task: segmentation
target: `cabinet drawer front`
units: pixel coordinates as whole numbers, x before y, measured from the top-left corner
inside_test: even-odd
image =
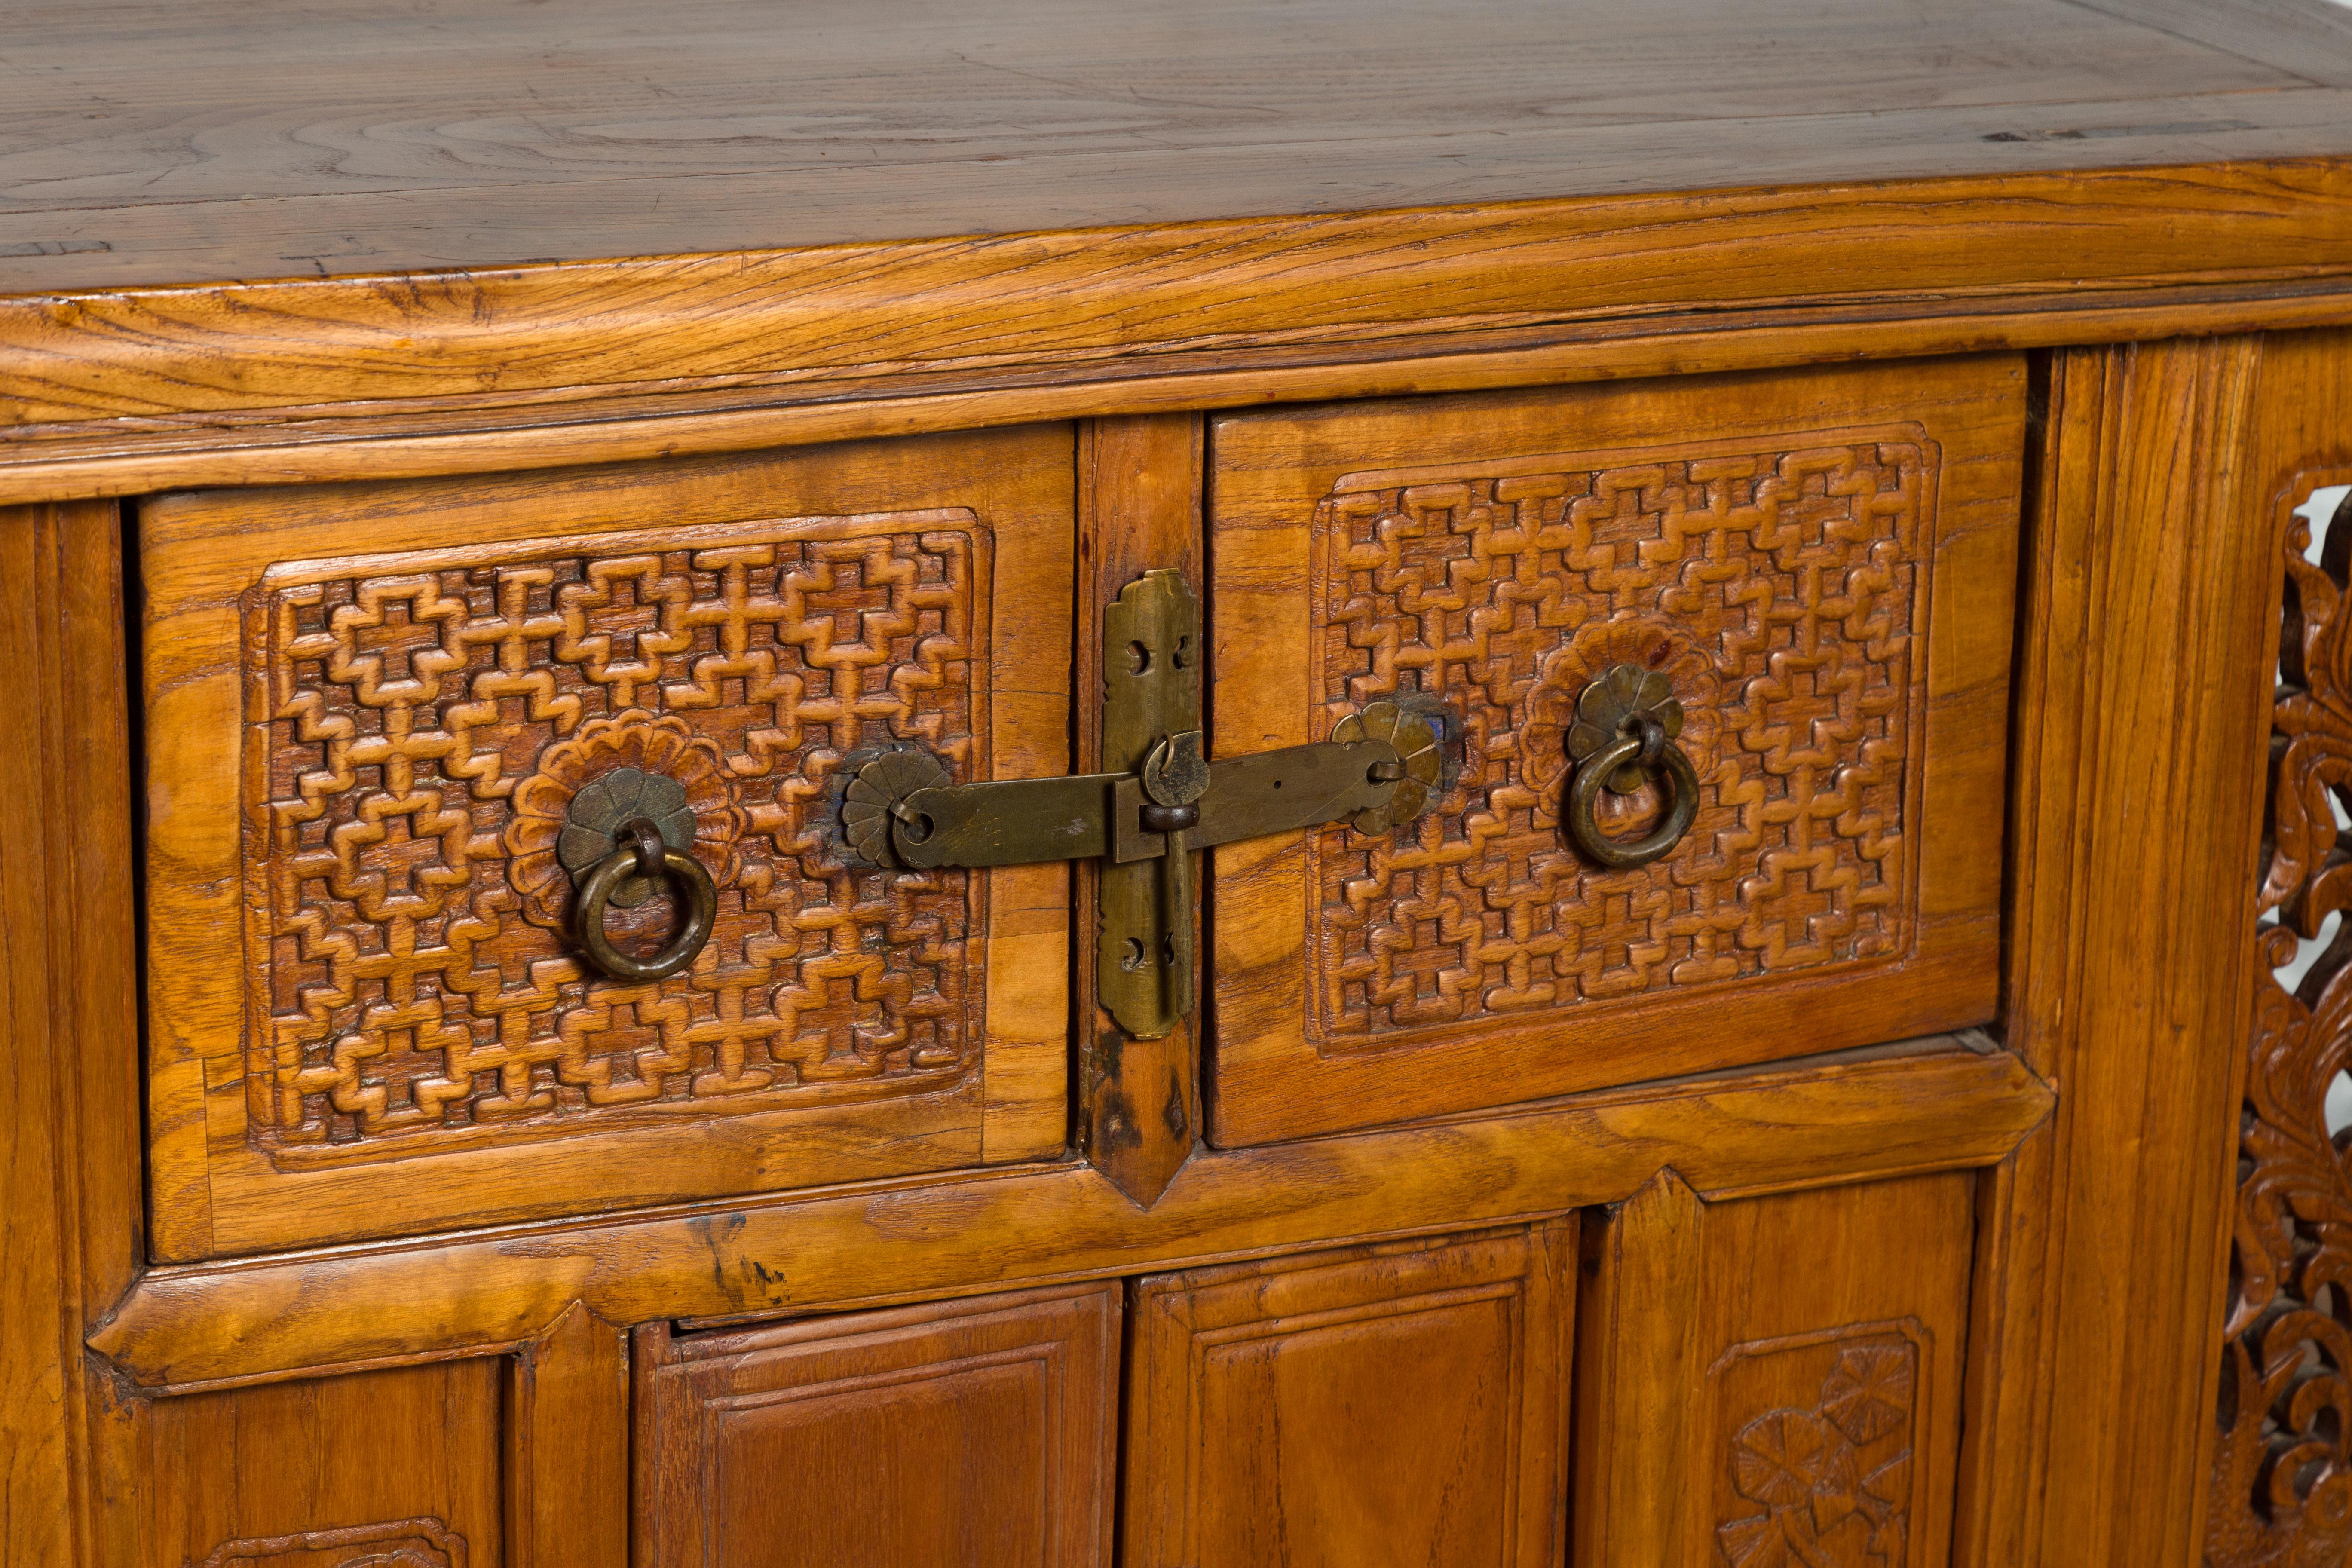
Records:
[[[184,1257],[1037,1156],[1062,1145],[1067,872],[1059,866],[919,874],[877,869],[843,840],[836,796],[845,762],[919,742],[964,780],[1066,772],[1071,435],[1060,427],[523,479],[166,497],[145,507],[155,1231],[163,1256]],[[677,838],[717,889],[711,939],[688,970],[653,983],[608,980],[582,958],[574,876],[560,857],[576,804],[656,775],[676,802]],[[680,915],[667,891],[611,913],[606,930],[646,951]]]
[[[1449,753],[1436,806],[1381,837],[1337,826],[1216,851],[1213,1140],[1240,1144],[1848,1047],[1989,1020],[1996,984],[2005,716],[2025,400],[2023,363],[2004,357],[1239,415],[1213,427],[1212,517],[1216,742],[1222,754],[1324,738],[1342,716],[1383,699],[1439,710]],[[1689,830],[1662,859],[1624,870],[1589,858],[1570,834],[1570,734],[1586,686],[1626,664],[1665,679],[1697,789]],[[1596,826],[1621,842],[1655,828],[1668,805],[1655,775],[1633,795],[1599,796]]]

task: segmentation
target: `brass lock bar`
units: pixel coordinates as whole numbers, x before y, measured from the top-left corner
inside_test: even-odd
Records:
[[[1191,1008],[1194,986],[1192,921],[1193,850],[1341,820],[1381,833],[1426,809],[1439,778],[1441,725],[1433,714],[1382,702],[1343,721],[1333,740],[1210,763],[1202,752],[1199,603],[1179,573],[1159,569],[1129,584],[1104,616],[1103,758],[1120,771],[1045,779],[952,784],[936,758],[902,752],[866,763],[845,791],[843,820],[853,846],[874,860],[913,868],[1001,866],[1077,858],[1100,858],[1097,996],[1121,1028],[1139,1040],[1164,1037]]]
[[[1116,866],[1160,860],[1168,855],[1168,833],[1146,826],[1146,807],[1152,804],[1135,774],[1101,773],[1034,780],[1013,780],[926,787],[903,798],[891,840],[898,862],[910,868],[999,866],[1098,857]],[[1191,848],[1201,849],[1346,818],[1387,805],[1402,775],[1402,761],[1391,742],[1367,740],[1308,744],[1207,763],[1207,786],[1196,803],[1197,822],[1182,830]]]

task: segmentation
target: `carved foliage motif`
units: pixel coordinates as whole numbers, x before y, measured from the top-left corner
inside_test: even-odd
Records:
[[[1715,1538],[1723,1562],[1734,1568],[1900,1568],[1906,1561],[1913,1484],[1913,1435],[1917,1401],[1918,1346],[1898,1331],[1738,1347],[1728,1359],[1733,1368],[1775,1378],[1830,1363],[1808,1407],[1771,1407],[1746,1421],[1734,1432],[1726,1463],[1732,1503],[1719,1511]]]
[[[1379,842],[1326,830],[1313,847],[1317,979],[1309,1025],[1320,1044],[1343,1047],[1411,1030],[1501,1023],[1585,1001],[1900,957],[1913,926],[1905,822],[1923,735],[1914,636],[1924,623],[1935,454],[1927,442],[1820,437],[1792,449],[1587,468],[1567,458],[1468,477],[1339,489],[1319,504],[1317,633],[1323,697],[1334,714],[1400,692],[1438,695],[1465,721],[1460,784],[1431,816]],[[1563,831],[1567,730],[1584,683],[1624,661],[1665,673],[1687,717],[1680,742],[1701,778],[1701,801],[1684,848],[1648,868],[1612,872],[1582,860]],[[1645,831],[1663,805],[1654,785],[1613,802],[1613,837]]]
[[[205,1559],[201,1568],[467,1568],[466,1540],[436,1519],[415,1520],[326,1530],[273,1538],[236,1540],[222,1544]]]
[[[304,1163],[833,1097],[925,1092],[960,1080],[976,1064],[981,905],[966,872],[882,873],[844,854],[833,827],[830,781],[850,753],[918,741],[967,778],[986,766],[985,701],[972,689],[985,645],[986,538],[969,513],[745,524],[697,540],[629,537],[401,560],[381,570],[280,568],[248,597],[248,665],[256,725],[249,749],[248,896],[263,952],[248,1027],[249,1136],[281,1163]],[[721,888],[716,932],[689,972],[651,987],[592,980],[567,937],[572,886],[554,853],[571,796],[621,767],[676,779],[696,816],[693,847]],[[610,917],[615,937],[658,940],[673,915],[666,896]]]
[[[2291,992],[2275,976],[2330,918],[2352,907],[2352,858],[2341,843],[2335,805],[2352,785],[2352,613],[2345,600],[2352,557],[2352,518],[2338,509],[2316,563],[2306,559],[2311,525],[2297,516],[2287,531],[2281,678],[2273,709],[2268,827],[2254,942],[2260,973],[2251,1024],[2220,1400],[2221,1436],[2211,1476],[2207,1556],[2213,1568],[2341,1564],[2352,1552],[2352,1133],[2330,1134],[2325,1108],[2330,1085],[2352,1062],[2352,927],[2347,921]]]

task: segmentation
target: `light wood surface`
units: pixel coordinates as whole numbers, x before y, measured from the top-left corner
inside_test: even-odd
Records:
[[[128,1521],[108,1500],[94,1462],[93,1438],[107,1424],[104,1379],[87,1376],[78,1345],[142,1267],[135,957],[131,916],[127,710],[118,647],[123,608],[120,515],[111,504],[81,504],[0,510],[0,659],[16,677],[20,741],[0,751],[0,1035],[10,1064],[0,1083],[0,1553],[11,1562],[63,1561],[108,1549]]]
[[[1625,1568],[1695,1568],[1721,1562],[1879,1563],[1940,1568],[1948,1559],[1974,1241],[1973,1177],[1954,1173],[1729,1203],[1704,1203],[1668,1173],[1592,1227],[1586,1237],[1580,1310],[1607,1326],[1580,1339],[1574,1561]]]
[[[628,1332],[576,1306],[559,1319],[547,1333],[506,1361],[503,1417],[506,1543],[505,1562],[516,1568],[629,1568],[631,1372]]]
[[[1548,1568],[1560,1562],[1575,1217],[1522,1230],[1368,1247],[1142,1279],[1133,1283],[1126,1447],[1128,1474],[1122,1561],[1131,1568],[1405,1568],[1441,1562]]]
[[[1761,1071],[1614,1090],[1500,1115],[1193,1157],[1148,1211],[1086,1165],[967,1173],[476,1233],[431,1241],[340,1247],[148,1270],[89,1343],[135,1385],[205,1385],[383,1360],[504,1351],[537,1339],[577,1300],[611,1322],[819,1310],[1082,1278],[1106,1278],[1391,1235],[1513,1222],[1623,1198],[1666,1165],[1703,1194],[1720,1195],[1990,1164],[2006,1156],[2051,1108],[2048,1092],[2009,1055],[1947,1040]]]
[[[2338,163],[2308,162],[1577,199],[1281,220],[1257,219],[438,274],[427,279],[200,286],[0,301],[0,422],[16,462],[216,441],[253,439],[258,419],[271,441],[431,435],[465,425],[571,425],[634,411],[644,394],[690,409],[1134,379],[1143,374],[1256,372],[1554,343],[1722,331],[1900,323],[1892,353],[1924,353],[1968,318],[1969,335],[1940,353],[2050,338],[2051,317],[2086,314],[2073,341],[2121,310],[2134,336],[2211,329],[2214,310],[2341,309],[2351,177]],[[1249,384],[1163,407],[1265,399]]]
[[[1216,1030],[1210,1137],[1222,1146],[1332,1130],[1989,1021],[1995,1011],[2003,743],[2026,374],[2015,358],[1983,359],[1236,416],[1212,424],[1213,653],[1220,696],[1219,756],[1321,740],[1345,713],[1382,698],[1441,700],[1453,717],[1462,777],[1423,818],[1378,841],[1340,826],[1233,844],[1213,852]],[[1599,871],[1566,838],[1567,731],[1584,683],[1627,659],[1666,677],[1685,711],[1683,745],[1702,784],[1696,817],[1681,847],[1635,872]],[[1623,838],[1655,824],[1655,795],[1614,829]]]
[[[2231,1084],[2244,1027],[2266,718],[2273,685],[2280,517],[2261,437],[2270,419],[2328,449],[2342,438],[2298,411],[2321,383],[2307,374],[2273,377],[2269,340],[2225,337],[2062,355],[2053,364],[2021,642],[2004,1036],[2061,1093],[2053,1125],[1989,1186],[1983,1257],[2001,1267],[1979,1320],[1999,1352],[1980,1372],[1959,1561],[1973,1564],[2128,1563],[2186,1568],[2199,1561],[2206,1459],[2214,1437],[2224,1230],[2238,1106]],[[2305,365],[2344,345],[2334,334],[2307,340]],[[2178,834],[2183,853],[2150,854],[2150,836]]]
[[[638,1333],[637,1561],[657,1568],[836,1568],[858,1563],[902,1568],[1094,1568],[1110,1562],[1120,1368],[1121,1302],[1116,1285],[999,1295],[761,1329],[678,1335],[658,1323]]]
[[[2352,82],[2352,28],[2319,0],[2237,0],[2219,17],[2173,0],[1983,0],[1965,7],[1864,0],[1792,0],[1734,8],[1697,0],[1253,5],[1032,0],[1015,6],[706,4],[657,15],[623,0],[538,10],[472,0],[262,13],[228,5],[79,6],[45,0],[10,10],[8,103],[0,119],[0,290],[467,268],[522,262],[1598,194],[2121,166],[2350,152],[2342,89]]]
[[[823,781],[863,748],[928,741],[968,777],[1055,776],[1068,771],[1072,430],[1048,428],[468,486],[176,495],[145,506],[152,1161],[155,1251],[171,1258],[1059,1153],[1067,1140],[1067,868],[1058,864],[899,878],[845,861]],[[650,989],[590,980],[570,936],[565,874],[543,850],[527,876],[520,814],[632,756],[633,735],[693,763],[721,924],[694,969]],[[463,589],[485,570],[507,587]]]
[[[493,1360],[476,1360],[198,1395],[154,1404],[144,1412],[145,1447],[137,1479],[152,1531],[140,1563],[218,1568],[319,1568],[368,1559],[435,1568],[504,1561],[499,1456],[500,1366]]]

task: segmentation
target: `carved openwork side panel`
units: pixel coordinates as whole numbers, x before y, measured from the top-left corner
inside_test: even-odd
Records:
[[[1335,826],[1216,853],[1216,904],[1249,917],[1218,923],[1211,1138],[1228,1146],[1764,1060],[1985,1023],[1995,1012],[2006,706],[2024,413],[2022,365],[1994,359],[1360,405],[1233,416],[1213,427],[1213,742],[1226,752],[1322,739],[1349,711],[1381,702],[1443,716],[1447,756],[1432,810],[1377,836]]]
[[[2303,1568],[2341,1563],[2352,1551],[2352,1144],[2328,1104],[2352,1060],[2352,889],[2344,830],[2352,772],[2352,506],[2317,513],[2306,504],[2285,529],[2280,680],[2273,718],[2268,822],[2254,941],[2258,961],[2241,1121],[2239,1173],[2207,1552],[2213,1568]]]
[[[1381,698],[1435,697],[1464,720],[1459,784],[1414,829],[1379,840],[1327,830],[1314,840],[1314,1038],[1326,1048],[1380,1044],[1420,1029],[1453,1032],[1644,992],[1706,987],[1763,974],[1883,963],[1906,954],[1914,931],[1906,826],[1916,809],[1926,689],[1916,677],[1928,569],[1920,545],[1934,509],[1937,453],[1927,441],[1819,434],[1794,445],[1623,463],[1564,457],[1419,473],[1351,476],[1318,504],[1313,528],[1322,552],[1315,630],[1323,700],[1336,711]],[[1703,786],[1687,848],[1663,867],[1611,871],[1581,857],[1562,828],[1569,725],[1586,683],[1626,662],[1666,676],[1686,717],[1679,740]],[[1654,784],[1618,807],[1628,830],[1660,810]]]
[[[173,1259],[1045,1157],[1064,1148],[1067,1123],[1067,868],[886,868],[844,838],[840,795],[866,761],[913,748],[959,783],[1068,773],[1075,516],[1071,431],[1043,427],[561,473],[154,497],[142,504],[152,1212],[158,1254]],[[782,1287],[747,1279],[747,1309]]]
[[[723,1115],[812,1098],[919,1093],[948,1086],[975,1067],[986,916],[971,872],[888,872],[859,861],[839,840],[834,787],[844,760],[918,741],[966,778],[988,776],[988,723],[972,685],[987,643],[989,540],[969,511],[750,524],[691,544],[657,535],[451,552],[353,574],[342,566],[278,568],[247,599],[257,804],[248,860],[249,899],[265,921],[249,1026],[252,1141],[279,1162],[331,1161],[552,1134],[661,1116]],[[583,963],[574,936],[573,884],[556,852],[573,800],[625,769],[683,785],[696,855],[720,889],[715,934],[689,972],[651,986],[609,983]],[[676,916],[666,896],[608,918],[608,929],[656,932]]]

